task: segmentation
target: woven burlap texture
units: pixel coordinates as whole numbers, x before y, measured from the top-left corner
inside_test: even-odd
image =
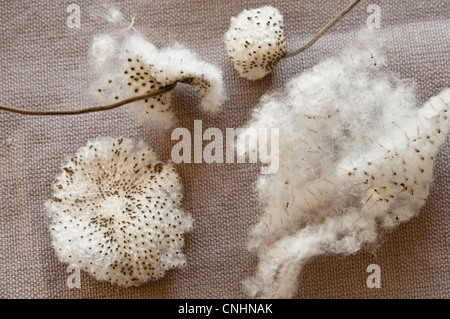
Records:
[[[82,272],[80,289],[67,287],[67,265],[58,262],[52,246],[43,204],[51,195],[51,184],[66,158],[91,139],[100,136],[122,136],[145,141],[153,146],[162,159],[169,159],[172,146],[177,142],[169,140],[171,131],[162,131],[137,123],[122,109],[93,114],[61,117],[29,117],[0,112],[0,298],[244,298],[240,282],[255,271],[257,259],[246,250],[247,235],[261,213],[253,187],[258,175],[258,166],[247,164],[184,164],[176,165],[186,190],[182,206],[195,218],[195,229],[186,238],[187,268],[172,270],[162,279],[137,288],[123,288],[97,281]],[[288,80],[351,43],[370,15],[366,8],[373,1],[363,1],[316,44],[302,55],[282,61],[273,74],[260,81],[251,82],[239,77],[227,56],[222,39],[231,18],[246,8],[255,8],[269,3],[265,1],[159,1],[146,2],[124,1],[116,4],[128,21],[135,17],[133,26],[142,31],[158,47],[180,42],[223,70],[228,97],[221,113],[214,115],[201,112],[197,106],[200,101],[195,91],[185,86],[176,90],[173,108],[179,120],[178,126],[193,130],[194,120],[203,120],[203,129],[213,126],[222,130],[244,126],[260,97],[266,92],[281,88]],[[305,266],[301,274],[296,298],[450,298],[449,240],[450,212],[450,145],[447,141],[438,155],[434,171],[435,181],[427,203],[417,217],[382,237],[379,246],[350,256],[329,255],[317,258]],[[0,84],[0,104],[37,109],[78,108],[94,104],[87,93],[92,77],[89,72],[88,52],[93,36],[108,29],[108,24],[97,17],[102,5],[80,0],[75,2],[81,8],[81,28],[67,28],[67,1],[7,1],[0,6],[1,28],[2,77]],[[418,97],[422,102],[449,86],[450,8],[447,0],[425,1],[384,1],[376,1],[381,10],[381,23],[377,33],[385,39],[388,67],[402,78],[410,78],[417,83]],[[271,1],[284,15],[289,50],[299,47],[350,1]],[[368,289],[366,267],[375,263],[381,267],[381,289]]]

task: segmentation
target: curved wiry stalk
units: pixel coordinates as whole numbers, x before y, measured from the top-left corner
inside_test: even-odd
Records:
[[[332,27],[347,13],[355,6],[361,1],[359,0],[355,0],[326,25],[305,45],[297,50],[291,51],[286,52],[286,53],[283,58],[293,57],[294,56],[306,50],[310,47],[321,38],[324,33],[325,33]]]

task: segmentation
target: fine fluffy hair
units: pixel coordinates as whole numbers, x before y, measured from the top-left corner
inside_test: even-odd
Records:
[[[302,266],[314,256],[329,253],[353,254],[364,245],[376,242],[380,227],[388,229],[408,220],[417,214],[426,201],[432,181],[432,170],[435,157],[449,130],[450,89],[446,89],[419,108],[413,86],[396,78],[383,67],[385,61],[380,42],[372,31],[364,30],[356,43],[350,46],[339,55],[325,60],[292,80],[283,92],[264,96],[247,128],[280,128],[279,151],[279,171],[272,175],[260,175],[257,185],[257,191],[265,208],[260,220],[251,233],[249,248],[260,257],[256,275],[244,282],[245,291],[251,296],[266,298],[290,298],[297,292],[297,279]],[[260,145],[263,150],[268,145]]]
[[[165,163],[158,160],[155,152],[142,142],[137,144],[128,139],[115,139],[107,137],[90,141],[71,158],[53,182],[53,198],[45,203],[51,222],[50,230],[53,241],[53,246],[60,261],[77,266],[101,281],[106,281],[123,286],[136,286],[151,280],[160,279],[169,269],[185,265],[185,257],[181,250],[184,243],[183,234],[192,229],[192,218],[180,209],[182,194],[182,185],[172,163]]]
[[[97,35],[94,39],[91,50],[91,61],[94,67],[98,79],[92,88],[93,93],[101,102],[110,103],[123,99],[154,92],[163,87],[177,82],[186,83],[194,86],[200,91],[202,99],[201,104],[203,110],[213,112],[218,111],[225,97],[222,75],[222,71],[217,67],[202,60],[195,54],[179,43],[167,48],[159,49],[145,39],[146,38],[132,27],[108,34]],[[174,116],[170,109],[170,99],[171,91],[155,97],[133,102],[132,109],[139,120],[150,122],[157,126],[168,128],[174,125]]]
[[[250,80],[257,80],[262,78],[273,70],[286,52],[286,42],[283,30],[283,18],[278,9],[270,6],[266,6],[257,9],[245,10],[240,13],[237,17],[232,17],[230,27],[224,36],[224,40],[227,52],[235,67],[241,76]]]

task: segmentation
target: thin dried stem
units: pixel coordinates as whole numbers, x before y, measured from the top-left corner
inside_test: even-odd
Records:
[[[292,51],[288,51],[284,56],[284,58],[292,57],[308,49],[309,48],[316,42],[332,27],[346,14],[355,6],[361,1],[359,0],[355,0],[341,12],[332,20],[317,33],[307,44],[300,48],[296,50]]]
[[[77,115],[96,112],[104,111],[109,110],[140,100],[157,96],[165,93],[176,87],[176,83],[163,87],[155,92],[142,95],[130,98],[117,102],[113,104],[102,106],[96,106],[73,110],[30,110],[14,108],[0,105],[0,110],[15,113],[26,115],[47,116],[70,115]]]

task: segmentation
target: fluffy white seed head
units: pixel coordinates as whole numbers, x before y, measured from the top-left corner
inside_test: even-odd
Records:
[[[257,275],[245,283],[248,294],[261,297],[291,297],[296,291],[296,279],[302,266],[312,257],[328,253],[352,254],[366,244],[376,242],[379,227],[391,228],[410,219],[418,213],[426,201],[432,181],[433,165],[439,148],[446,139],[450,126],[450,89],[446,89],[420,107],[416,100],[414,88],[405,81],[401,81],[383,67],[384,57],[379,40],[372,31],[364,30],[356,43],[350,46],[337,56],[325,60],[292,80],[283,92],[265,96],[248,126],[252,129],[265,128],[279,128],[279,170],[275,174],[259,176],[257,189],[265,209],[251,236],[250,247],[260,258]],[[258,144],[263,153],[267,146]]]
[[[245,10],[236,17],[231,18],[231,22],[229,30],[225,34],[224,40],[227,52],[235,67],[242,77],[252,80],[257,80],[272,72],[280,60],[286,54],[286,42],[283,30],[284,25],[282,16],[276,8],[269,6],[265,6],[257,9]]]
[[[91,51],[92,61],[95,67],[98,80],[92,87],[92,93],[101,101],[105,103],[113,103],[119,100],[154,92],[163,87],[178,82],[192,85],[199,90],[202,98],[201,105],[203,110],[213,112],[218,111],[225,97],[222,75],[222,71],[217,67],[202,60],[193,52],[178,44],[163,49],[159,49],[149,42],[139,33],[133,30],[125,32],[107,35],[101,35],[94,38]],[[147,121],[158,126],[166,128],[173,126],[175,120],[170,107],[170,101],[171,91],[161,95],[132,103],[132,110],[140,121]]]
[[[123,286],[135,286],[163,277],[166,271],[185,264],[185,257],[182,252],[184,241],[183,234],[192,228],[192,218],[180,209],[182,194],[182,185],[172,163],[165,163],[158,160],[154,151],[142,142],[137,144],[128,139],[100,138],[89,142],[70,159],[56,178],[53,185],[53,198],[45,203],[51,223],[50,228],[54,249],[61,262],[75,265],[94,276],[97,280],[106,281]]]

